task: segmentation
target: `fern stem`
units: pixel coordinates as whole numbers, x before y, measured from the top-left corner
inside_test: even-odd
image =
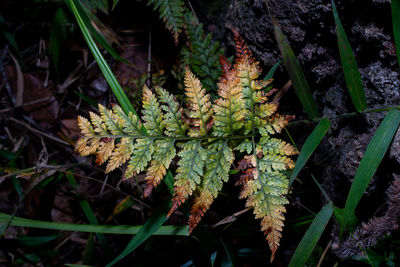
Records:
[[[219,136],[214,136],[192,137],[178,137],[162,136],[140,135],[96,135],[94,136],[85,136],[81,138],[85,138],[87,139],[98,138],[110,138],[114,139],[121,138],[144,139],[163,140],[174,140],[178,141],[195,140],[207,140],[211,139],[216,140],[224,140],[241,139],[250,138],[256,136],[254,135],[245,135],[225,136],[227,137]]]

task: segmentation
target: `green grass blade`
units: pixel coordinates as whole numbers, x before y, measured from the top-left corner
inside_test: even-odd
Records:
[[[282,61],[280,59],[279,61],[275,63],[264,78],[263,80],[265,80],[265,81],[270,79],[273,78],[274,75],[277,68],[278,68]]]
[[[309,136],[305,142],[297,159],[295,167],[291,175],[289,183],[289,187],[290,187],[294,180],[302,169],[325,135],[330,126],[330,122],[328,118],[323,118],[318,124],[313,131]]]
[[[289,267],[295,267],[304,266],[307,260],[311,254],[327,225],[332,215],[333,211],[332,205],[329,203],[322,208],[315,218],[303,237],[290,261]]]
[[[158,230],[164,222],[168,219],[167,214],[170,208],[171,202],[169,199],[169,201],[165,201],[164,205],[158,208],[154,213],[146,222],[137,234],[128,244],[122,252],[112,261],[106,265],[108,267],[113,265],[129,254],[133,251],[151,236],[154,232]]]
[[[86,41],[92,53],[102,72],[110,87],[115,95],[123,110],[127,113],[131,112],[139,117],[133,107],[129,100],[104,58],[100,52],[82,18],[81,14],[78,10],[78,6],[81,4],[76,0],[66,0],[67,5],[69,6],[76,19]]]
[[[118,54],[101,33],[99,32],[93,27],[92,22],[90,16],[94,17],[95,21],[97,19],[95,15],[91,14],[88,9],[84,6],[78,1],[74,0],[76,5],[77,10],[85,25],[89,31],[93,36],[94,39],[115,59],[123,62],[129,64],[129,62]]]
[[[282,31],[279,27],[278,23],[273,17],[274,29],[275,37],[282,55],[284,64],[290,78],[293,84],[296,93],[305,111],[311,119],[315,119],[319,116],[317,106],[313,98],[307,81],[303,71],[292,49],[287,41],[285,36]]]
[[[36,247],[47,243],[54,240],[62,235],[56,234],[58,235],[42,236],[21,236],[17,237],[17,241],[22,244],[26,246]]]
[[[394,37],[395,44],[397,57],[398,59],[399,67],[400,65],[400,0],[392,0],[391,3],[392,21]]]
[[[347,228],[352,227],[352,223],[351,218],[354,218],[355,210],[365,191],[366,190],[371,179],[375,173],[387,150],[399,126],[400,120],[400,111],[396,109],[391,109],[379,126],[375,133],[366,150],[357,170],[346,201],[343,216],[343,223],[342,227]]]
[[[92,233],[115,234],[128,234],[133,235],[138,234],[143,225],[134,226],[128,225],[104,225],[82,224],[64,223],[35,220],[17,217],[13,217],[10,215],[0,212],[0,223],[7,221],[11,219],[10,225],[13,226],[27,227],[45,229],[68,231],[85,232]],[[167,235],[188,236],[188,226],[162,226],[151,234],[153,235]]]
[[[98,102],[94,99],[86,95],[81,93],[76,90],[74,90],[75,95],[76,94],[83,100],[90,105],[95,108],[98,108]]]
[[[363,87],[362,82],[358,68],[353,52],[348,39],[345,32],[338,15],[334,1],[332,0],[332,8],[335,22],[336,26],[336,30],[340,55],[341,61],[342,66],[347,87],[353,103],[356,109],[360,112],[366,109],[367,106],[366,99]]]
[[[92,233],[90,233],[86,243],[86,246],[83,254],[82,263],[85,264],[91,264],[93,260],[93,256],[95,251],[95,245],[94,234]]]
[[[311,176],[314,181],[318,187],[322,194],[328,202],[332,202],[327,193],[323,188],[322,186],[317,180],[313,174],[311,174]]]
[[[121,254],[106,266],[111,266],[113,265],[129,254],[150,237],[153,233],[159,229],[164,222],[168,220],[167,214],[170,208],[171,204],[171,199],[164,202],[164,204],[157,209],[154,213],[146,222],[135,237],[132,239],[121,253]],[[173,177],[169,170],[164,180],[164,181],[169,190],[172,195],[173,193]]]

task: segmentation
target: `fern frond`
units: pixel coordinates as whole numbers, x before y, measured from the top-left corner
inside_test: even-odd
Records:
[[[185,64],[190,66],[193,71],[200,80],[206,89],[207,92],[216,92],[217,88],[216,84],[221,72],[219,66],[219,57],[223,55],[223,51],[218,42],[213,42],[211,34],[204,34],[203,24],[199,22],[195,15],[190,12],[187,12],[184,17],[185,21],[185,28],[188,40],[188,48],[182,50],[182,52]]]
[[[166,104],[161,106],[165,113],[165,118],[164,122],[166,127],[165,134],[172,137],[182,137],[186,135],[186,131],[188,128],[188,123],[184,120],[183,115],[183,109],[179,107],[179,104],[175,101],[174,97],[161,87],[155,87],[160,100],[160,102]]]
[[[257,153],[261,152],[264,154],[271,154],[289,156],[293,155],[298,154],[298,151],[291,145],[287,143],[286,142],[276,138],[272,138],[268,136],[263,136],[260,140],[257,145]]]
[[[267,237],[266,236],[271,252],[271,261],[273,260],[280,241],[284,218],[285,207],[283,206],[288,202],[285,196],[288,186],[288,179],[283,171],[294,168],[294,162],[286,156],[296,153],[295,149],[289,144],[274,138],[270,138],[269,134],[279,133],[288,123],[291,117],[283,116],[275,113],[279,105],[267,102],[269,95],[264,93],[262,90],[270,81],[261,81],[257,80],[261,73],[261,69],[253,58],[250,50],[237,33],[234,32],[237,55],[235,68],[237,69],[241,84],[243,88],[243,94],[245,101],[245,105],[247,112],[245,116],[246,123],[245,126],[245,133],[252,133],[251,146],[248,139],[237,146],[240,151],[246,151],[249,155],[245,156],[240,165],[243,173],[239,182],[243,187],[240,197],[247,198],[246,206],[253,208],[256,219],[261,219],[261,226]],[[258,132],[263,136],[257,143],[254,135]]]
[[[173,158],[175,157],[176,153],[175,146],[174,148],[175,141],[170,139],[171,140],[165,139],[167,140],[156,140],[154,144],[154,149],[155,151],[152,157],[153,159],[147,172],[145,177],[146,183],[146,187],[144,193],[145,197],[149,196],[153,189],[155,187],[159,184],[165,175],[168,168]]]
[[[151,156],[154,150],[153,142],[155,142],[151,139],[137,139],[135,144],[133,146],[133,152],[131,156],[126,170],[124,174],[124,178],[128,179],[141,172],[146,168],[151,159]]]
[[[210,207],[214,199],[218,196],[218,192],[222,189],[223,183],[228,181],[230,167],[234,159],[234,155],[231,148],[228,145],[226,141],[220,141],[217,143],[212,144],[207,148],[209,154],[206,163],[205,172],[201,184],[198,188],[196,197],[194,199],[189,220],[189,233],[191,233],[201,219],[204,214]]]
[[[227,182],[229,178],[229,171],[234,159],[234,155],[227,142],[221,141],[210,145],[207,149],[209,153],[206,165],[206,170],[193,205],[189,222],[189,231],[191,232],[211,205],[214,199],[222,188],[223,182]],[[232,136],[243,127],[243,120],[245,113],[245,107],[240,80],[237,76],[237,72],[226,63],[224,66],[224,74],[218,85],[218,95],[221,97],[214,102],[214,110],[213,136]],[[228,62],[222,59],[221,62]]]
[[[193,127],[189,129],[189,136],[193,137],[206,136],[208,132],[208,124],[210,121],[212,115],[212,111],[211,107],[210,96],[206,92],[198,78],[196,78],[190,70],[186,67],[185,78],[185,83],[187,100],[189,108],[189,117],[192,121],[191,123]]]
[[[200,184],[201,178],[203,175],[203,170],[205,161],[207,157],[207,152],[202,146],[201,141],[194,140],[178,145],[183,149],[177,154],[180,158],[178,165],[177,174],[175,177],[174,190],[175,192],[172,201],[172,206],[168,214],[169,217],[180,205],[186,201],[189,196],[191,196],[197,185]]]
[[[92,112],[89,112],[89,114],[94,131],[97,134],[107,136],[105,135],[109,135],[109,132],[107,131],[107,127],[100,116]],[[99,105],[99,109],[101,109],[102,105]]]
[[[172,33],[174,40],[176,44],[178,43],[179,33],[182,31],[183,25],[184,1],[180,0],[148,0],[148,5],[154,4],[154,10],[158,10],[160,14],[159,18],[162,19],[165,24],[165,27]]]
[[[238,144],[235,148],[235,150],[237,150],[241,152],[245,152],[245,150],[247,154],[251,154],[253,149],[253,144],[251,140],[247,139],[245,139],[245,140]]]
[[[288,181],[287,177],[280,172],[271,172],[267,173],[254,169],[254,172],[258,172],[257,179],[246,181],[243,188],[240,198],[247,198],[246,206],[253,208],[256,219],[261,219],[261,230],[265,233],[271,252],[271,262],[274,258],[274,256],[279,246],[281,236],[281,232],[284,225],[284,214],[286,210],[284,206],[288,203],[287,199],[283,197],[286,193]]]
[[[274,134],[279,133],[288,125],[289,121],[293,119],[295,117],[293,116],[276,114],[275,115],[267,119],[267,122],[259,125],[257,125],[261,135],[264,136],[269,136],[270,134]]]
[[[130,159],[131,154],[132,154],[134,149],[133,144],[134,140],[132,138],[126,137],[121,139],[120,143],[117,144],[115,150],[113,151],[106,168],[106,173],[108,173],[119,167],[126,162],[126,161]]]
[[[123,128],[123,133],[126,135],[132,136],[141,135],[142,133],[142,124],[138,119],[136,115],[134,115],[131,111],[127,116],[120,106],[116,105],[114,105],[112,109],[114,114],[114,119],[119,120]]]
[[[164,128],[163,113],[161,112],[160,105],[155,95],[151,92],[149,88],[145,85],[143,89],[143,114],[144,126],[147,131],[150,135],[161,136],[163,135]]]
[[[104,138],[102,142],[101,140],[98,149],[97,147],[96,159],[96,163],[97,165],[101,165],[109,159],[114,149],[114,140],[109,138]]]
[[[273,258],[279,245],[284,218],[288,180],[284,171],[294,168],[294,161],[289,157],[298,153],[290,144],[270,136],[281,132],[293,117],[277,114],[278,104],[267,102],[271,92],[265,93],[262,89],[271,81],[260,81],[261,70],[244,41],[236,36],[235,39],[238,58],[233,66],[224,58],[220,58],[223,74],[218,83],[218,98],[211,104],[209,95],[197,77],[187,67],[184,78],[188,120],[184,116],[184,112],[172,95],[160,87],[156,87],[156,95],[145,86],[143,90],[143,125],[133,113],[125,114],[117,104],[111,110],[99,105],[100,116],[90,111],[90,121],[82,117],[78,117],[78,123],[83,135],[76,143],[76,150],[82,155],[96,154],[96,164],[108,162],[106,168],[107,173],[127,163],[123,177],[129,178],[146,170],[144,195],[148,196],[161,181],[174,158],[178,156],[172,204],[168,216],[190,197],[194,194],[194,198],[189,221],[190,232],[194,229],[229,178],[229,171],[235,158],[234,150],[246,155],[237,163],[242,173],[237,184],[242,185],[241,198],[246,198],[246,206],[253,208],[256,219],[261,219],[261,229],[265,232]]]
[[[214,108],[214,121],[213,134],[216,136],[225,136],[234,135],[235,131],[236,132],[244,126],[243,119],[245,115],[245,104],[242,92],[242,88],[240,85],[240,80],[237,76],[237,73],[235,69],[229,69],[225,69],[224,76],[218,84],[219,89],[217,94],[221,97],[215,101]]]

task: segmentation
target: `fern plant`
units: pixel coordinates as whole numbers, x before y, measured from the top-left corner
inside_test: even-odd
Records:
[[[187,46],[182,48],[182,53],[185,64],[190,66],[195,74],[201,81],[207,92],[211,92],[215,93],[217,91],[217,87],[216,83],[221,73],[219,66],[219,57],[223,55],[223,51],[218,42],[213,42],[212,37],[210,33],[206,34],[204,33],[203,24],[199,22],[195,15],[189,11],[184,14],[185,30],[187,37]]]
[[[154,10],[158,10],[160,14],[159,18],[163,20],[165,24],[165,26],[172,34],[176,44],[178,43],[179,34],[183,28],[183,24],[184,2],[181,0],[148,0],[148,5],[154,4]]]
[[[119,106],[115,105],[110,110],[99,104],[99,116],[91,111],[89,120],[79,116],[78,123],[83,135],[76,144],[76,149],[83,157],[96,153],[96,163],[100,165],[107,162],[106,169],[107,173],[128,162],[122,177],[127,179],[146,170],[146,186],[144,194],[148,196],[154,187],[160,183],[175,156],[179,157],[175,178],[174,195],[168,217],[193,194],[193,203],[189,220],[189,232],[193,230],[229,178],[229,171],[235,159],[235,154],[239,158],[238,165],[242,173],[238,184],[244,186],[239,197],[247,199],[246,206],[253,208],[255,217],[261,220],[261,228],[265,233],[272,253],[271,261],[279,245],[284,218],[288,180],[284,171],[294,167],[294,162],[288,157],[297,153],[294,147],[279,139],[270,137],[276,133],[280,133],[292,117],[276,113],[279,104],[267,102],[271,93],[266,94],[262,89],[271,81],[258,80],[261,70],[253,58],[250,51],[239,35],[235,33],[236,51],[236,62],[233,67],[225,58],[221,59],[223,74],[218,84],[218,97],[213,104],[198,78],[187,67],[184,81],[187,100],[187,110],[183,110],[175,100],[173,96],[161,87],[155,87],[155,93],[145,86],[143,90],[143,99],[142,122],[131,113],[125,114]]]

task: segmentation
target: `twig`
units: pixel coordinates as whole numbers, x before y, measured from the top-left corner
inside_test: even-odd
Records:
[[[238,216],[250,210],[250,208],[247,208],[242,210],[238,212],[237,212],[232,215],[226,217],[220,221],[215,224],[209,227],[212,228],[216,228],[218,226],[232,222],[236,220]]]
[[[74,172],[63,170],[58,170],[66,174],[71,174],[76,176],[82,178],[95,181],[99,183],[101,183],[113,190],[121,194],[131,198],[135,201],[136,201],[145,207],[150,208],[148,209],[153,209],[152,207],[140,200],[128,194],[123,192],[117,188],[98,179],[92,177],[79,174]]]
[[[326,247],[321,255],[321,256],[318,262],[317,267],[320,267],[324,258],[325,258],[327,252],[332,243],[332,240],[331,240]]]
[[[69,169],[76,166],[85,166],[93,168],[91,169],[99,170],[96,168],[92,167],[92,166],[85,163],[71,163],[73,164],[53,165],[49,165],[35,166],[25,169],[16,171],[0,177],[0,181],[18,174],[26,172],[39,172],[43,170],[55,170],[62,173],[69,174],[82,178],[95,181],[102,184],[119,193],[123,195],[131,198],[142,205],[147,208],[152,209],[152,207],[140,200],[136,198],[135,198],[128,194],[123,192],[117,188],[98,179],[92,177],[79,174],[68,170]]]
[[[48,101],[49,100],[54,99],[49,104],[55,101],[56,99],[52,97],[44,97],[46,98],[37,99],[29,102],[23,103],[20,105],[21,107],[33,105]],[[0,113],[2,113],[10,111],[14,109],[14,107],[11,107],[7,108],[0,110]]]
[[[305,119],[306,120],[300,120],[289,122],[289,126],[290,126],[303,123],[306,124],[316,123],[325,118],[332,120],[358,116],[364,114],[389,111],[391,108],[400,109],[400,106],[387,106],[389,107],[384,107],[371,109],[360,112],[354,112],[339,114],[340,115],[321,117],[313,120],[309,120]]]
[[[60,143],[65,145],[70,146],[70,144],[63,140],[57,137],[55,137],[53,136],[38,130],[34,128],[33,128],[29,125],[24,122],[18,120],[12,117],[11,116],[10,120],[18,124],[22,125],[31,131],[35,133],[46,137]]]

